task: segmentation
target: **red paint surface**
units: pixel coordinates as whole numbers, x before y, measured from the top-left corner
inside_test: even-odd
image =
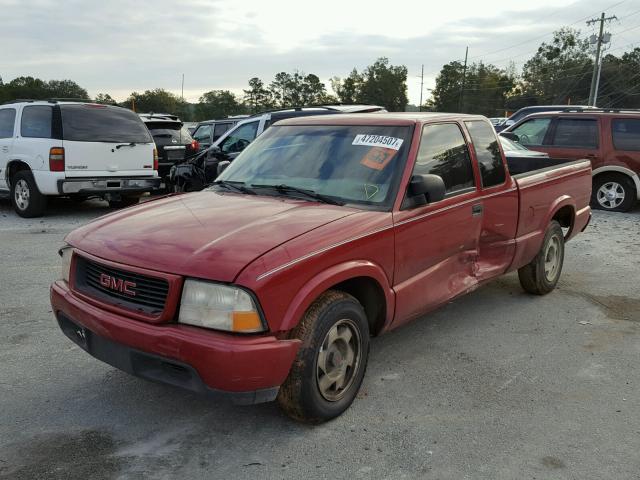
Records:
[[[471,148],[477,190],[410,210],[400,210],[419,144],[423,123],[456,120],[466,133],[462,120],[483,118],[474,116],[377,114],[328,116],[285,121],[289,124],[334,124],[415,125],[414,136],[398,196],[391,212],[369,211],[288,199],[206,191],[162,199],[106,216],[71,233],[67,238],[78,254],[108,261],[114,267],[169,279],[170,285],[169,299],[163,315],[152,319],[136,316],[80,295],[74,288],[57,281],[51,291],[53,308],[96,332],[125,345],[192,364],[210,387],[239,391],[277,386],[285,379],[297,350],[298,342],[284,340],[314,299],[326,289],[349,279],[365,277],[378,284],[385,303],[382,331],[402,324],[499,275],[528,263],[537,253],[550,220],[559,209],[568,205],[576,215],[570,237],[581,231],[590,217],[591,170],[588,162],[565,166],[516,181],[507,174],[505,184],[482,190],[476,161]],[[239,336],[175,324],[183,277],[187,276],[237,284],[254,292],[265,315],[270,332],[263,335]],[[480,204],[484,208],[482,216],[472,216],[472,206]]]

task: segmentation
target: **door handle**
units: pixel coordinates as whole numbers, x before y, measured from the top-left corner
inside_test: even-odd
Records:
[[[482,204],[476,204],[472,206],[472,214],[473,216],[477,216],[481,215],[483,211],[483,208]]]
[[[3,146],[2,149],[3,152],[7,153],[9,150],[8,146]]]

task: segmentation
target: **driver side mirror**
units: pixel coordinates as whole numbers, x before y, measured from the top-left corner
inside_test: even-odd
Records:
[[[220,161],[217,166],[217,174],[218,176],[229,166],[231,162],[226,160],[224,161]]]
[[[445,198],[446,188],[443,180],[440,176],[432,174],[425,174],[423,175],[413,175],[410,180],[408,188],[408,197],[412,202],[414,207],[436,202]]]
[[[518,135],[512,132],[501,132],[499,135],[504,137],[510,140],[517,142],[520,140]]]

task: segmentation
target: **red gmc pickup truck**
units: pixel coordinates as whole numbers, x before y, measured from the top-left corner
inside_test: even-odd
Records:
[[[100,218],[70,233],[60,253],[63,263],[62,277],[51,286],[52,309],[63,332],[91,355],[125,371],[144,378],[230,399],[243,404],[277,400],[288,414],[299,421],[320,422],[341,414],[353,401],[361,385],[368,359],[370,337],[398,327],[502,274],[516,270],[525,291],[545,295],[555,287],[563,267],[564,243],[586,228],[590,218],[591,168],[588,161],[571,161],[511,176],[493,129],[485,117],[453,114],[364,114],[298,118],[279,122],[249,146],[206,191],[164,197]]]

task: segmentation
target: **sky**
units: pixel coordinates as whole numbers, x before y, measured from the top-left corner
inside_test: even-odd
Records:
[[[5,83],[18,76],[28,75],[45,79],[73,79],[91,94],[108,93],[119,101],[133,92],[162,87],[180,96],[183,73],[185,99],[195,102],[204,91],[226,88],[240,95],[249,78],[256,76],[268,84],[277,72],[297,70],[318,75],[330,91],[329,79],[334,76],[346,77],[353,68],[361,70],[381,56],[389,58],[391,65],[407,65],[409,102],[419,104],[421,67],[424,63],[424,100],[428,97],[442,64],[464,59],[465,47],[469,46],[469,62],[482,61],[504,67],[513,62],[519,71],[525,61],[533,55],[541,42],[551,39],[553,31],[565,26],[578,28],[588,35],[594,30],[584,22],[604,12],[619,18],[606,26],[612,34],[611,53],[619,54],[640,45],[640,0],[537,0],[533,2],[511,2],[503,0],[390,1],[336,0],[297,1],[283,0],[183,0],[179,1],[159,0],[0,0],[0,75]]]

